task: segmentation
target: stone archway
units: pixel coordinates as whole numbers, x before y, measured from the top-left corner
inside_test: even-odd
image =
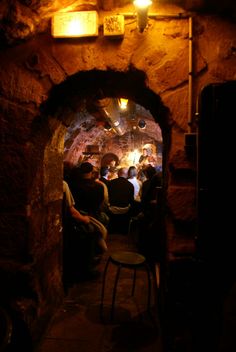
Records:
[[[1,219],[0,224],[1,236],[0,243],[1,269],[3,276],[1,297],[5,295],[9,301],[9,292],[13,295],[12,299],[26,295],[31,309],[25,313],[32,323],[32,328],[41,324],[39,320],[49,315],[62,295],[59,251],[61,247],[61,231],[60,215],[62,191],[61,187],[64,137],[66,129],[81,106],[83,99],[89,96],[92,99],[102,93],[106,96],[114,96],[125,95],[150,110],[152,114],[161,127],[163,134],[164,148],[163,153],[164,179],[167,184],[170,170],[170,185],[165,184],[168,202],[168,214],[171,218],[171,223],[167,231],[171,236],[170,242],[181,245],[176,250],[182,254],[187,238],[191,240],[195,233],[193,226],[196,216],[195,195],[195,161],[187,158],[185,151],[185,135],[189,126],[188,113],[188,81],[189,73],[194,79],[193,102],[206,83],[230,80],[234,77],[235,58],[234,51],[235,25],[219,18],[199,15],[194,18],[194,37],[188,38],[189,24],[187,18],[153,21],[144,36],[134,30],[134,23],[126,27],[124,39],[115,42],[101,36],[94,40],[56,41],[47,32],[15,46],[6,47],[0,54],[0,96],[1,138],[3,149],[1,156]],[[189,43],[194,42],[194,72],[189,72],[188,63]],[[169,159],[170,137],[170,124],[172,124],[173,140]],[[184,247],[176,234],[184,235]],[[167,105],[174,119],[170,122]],[[214,49],[216,45],[221,49],[221,55]],[[214,39],[209,44],[209,37]],[[189,170],[194,170],[189,177]],[[186,223],[191,225],[184,228]]]
[[[169,115],[169,110],[158,93],[158,87],[151,89],[145,69],[141,70],[135,69],[133,65],[129,65],[118,72],[117,68],[100,70],[93,69],[92,61],[86,66],[85,71],[74,63],[73,71],[67,72],[53,62],[54,71],[48,71],[52,59],[49,53],[59,46],[46,42],[41,43],[43,49],[39,48],[40,43],[36,40],[33,44],[33,48],[26,45],[24,53],[21,53],[25,62],[21,66],[13,61],[9,67],[5,60],[3,69],[11,74],[17,81],[14,100],[20,101],[18,110],[14,105],[4,101],[3,107],[7,120],[17,122],[12,125],[11,133],[6,136],[13,141],[9,151],[13,150],[14,161],[17,165],[18,178],[16,183],[13,170],[11,177],[16,203],[9,206],[9,200],[5,203],[12,212],[9,216],[11,225],[10,232],[8,227],[5,235],[7,247],[13,259],[20,257],[23,263],[20,269],[25,272],[25,261],[27,261],[27,269],[26,292],[31,286],[32,306],[37,306],[39,312],[31,319],[44,319],[46,314],[50,313],[63,295],[61,271],[61,213],[64,136],[68,127],[82,107],[85,99],[94,99],[102,97],[126,97],[147,109],[161,128],[163,137],[163,167],[164,191],[167,192],[169,171],[167,166],[171,139],[171,128],[172,122]],[[3,91],[5,95],[12,97],[12,92],[4,82],[8,82],[7,76],[3,82]],[[20,242],[21,246],[15,246],[15,236]],[[63,61],[65,65],[68,60],[67,55]],[[64,54],[61,45],[59,54]],[[8,168],[9,163],[4,165],[4,170]],[[20,203],[15,206],[20,198]],[[76,51],[74,58],[78,56]]]
[[[127,72],[107,71],[104,72],[93,70],[94,71],[82,72],[70,77],[58,86],[55,86],[46,102],[41,108],[45,116],[48,116],[48,124],[59,128],[58,123],[65,127],[69,126],[73,119],[78,118],[77,114],[83,106],[85,100],[89,100],[100,99],[104,97],[116,97],[125,96],[148,109],[157,123],[161,126],[163,137],[163,170],[164,188],[167,189],[168,179],[168,175],[166,161],[168,158],[170,143],[170,129],[169,112],[162,102],[159,96],[150,90],[145,83],[145,76],[144,72],[132,70]],[[48,175],[48,179],[54,179],[54,184],[59,184],[62,177],[61,173],[54,174],[55,162],[52,158],[47,158],[43,163],[54,177]],[[61,156],[57,155],[58,163],[62,163]],[[58,149],[61,142],[57,139]],[[61,132],[56,132],[58,138]],[[53,146],[55,151],[56,145]],[[48,227],[48,223],[44,226]]]
[[[11,175],[7,172],[10,159],[4,165],[3,171],[10,176],[11,186],[14,191],[13,196],[15,203],[9,208],[9,197],[5,205],[13,212],[9,214],[11,227],[7,229],[6,234],[7,242],[3,254],[16,260],[22,261],[22,265],[16,267],[24,279],[24,290],[29,296],[29,315],[33,306],[34,314],[30,318],[33,325],[29,328],[34,329],[35,321],[43,320],[55,307],[64,295],[62,283],[61,266],[62,239],[61,234],[61,214],[64,138],[67,128],[81,109],[85,98],[90,99],[102,96],[115,97],[126,96],[149,110],[162,129],[166,156],[168,152],[170,143],[170,131],[169,112],[162,102],[159,96],[149,89],[145,84],[146,77],[143,72],[136,70],[126,72],[92,70],[75,74],[53,88],[44,103],[30,107],[18,109],[18,122],[12,126],[11,135],[14,140],[9,151],[14,158],[14,163],[18,172],[18,177],[14,179],[14,168]],[[5,113],[10,120],[14,118],[17,110],[11,105],[4,104],[1,113]],[[14,297],[21,293],[22,285],[18,285],[14,290]],[[11,290],[6,283],[5,287],[6,291]],[[15,245],[15,237],[20,245]]]
[[[54,190],[54,194],[58,194],[58,201],[61,197],[59,194],[60,187],[59,186],[62,179],[62,159],[61,155],[62,149],[62,139],[65,132],[65,127],[70,126],[70,123],[79,116],[78,113],[83,107],[84,101],[88,100],[100,99],[104,97],[115,97],[126,96],[133,101],[143,106],[150,111],[154,119],[160,126],[162,130],[163,140],[163,170],[164,190],[167,190],[168,180],[168,176],[167,163],[170,145],[170,134],[171,130],[169,116],[169,112],[162,102],[159,96],[150,90],[145,83],[145,75],[143,72],[134,70],[126,72],[106,71],[104,72],[92,70],[94,71],[82,72],[70,77],[65,81],[59,85],[54,87],[47,101],[41,106],[41,110],[47,121],[46,125],[49,130],[51,125],[55,130],[51,130],[52,134],[47,142],[45,146],[43,163],[45,171],[47,175],[48,185],[44,184],[45,194],[52,194],[51,189],[47,186],[53,182],[55,188],[56,184],[58,188]],[[54,220],[53,216],[46,218],[45,228],[50,228]],[[51,157],[48,157],[45,151],[49,151]],[[165,202],[166,197],[164,192],[162,199]],[[45,137],[45,132],[41,134]],[[54,170],[58,170],[56,174]],[[52,210],[51,214],[55,213]]]

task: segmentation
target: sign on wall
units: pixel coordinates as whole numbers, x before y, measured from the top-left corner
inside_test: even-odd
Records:
[[[98,36],[98,13],[95,11],[82,11],[78,12],[66,12],[68,13],[59,12],[53,16],[52,21],[51,32],[53,37],[58,38],[64,38],[89,37]]]
[[[104,18],[104,22],[103,26],[104,30],[104,36],[123,36],[124,34],[124,27],[125,29],[124,22],[124,16],[122,15],[116,15],[112,16],[105,16]]]

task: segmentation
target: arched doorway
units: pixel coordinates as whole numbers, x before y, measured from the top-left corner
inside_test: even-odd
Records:
[[[82,116],[85,106],[93,109],[92,101],[106,97],[127,97],[136,103],[141,105],[150,111],[155,121],[159,124],[162,131],[163,139],[163,187],[165,191],[168,181],[168,174],[166,168],[166,162],[170,144],[170,125],[168,109],[164,106],[159,96],[146,87],[145,82],[145,75],[139,71],[130,71],[126,73],[107,71],[108,72],[94,71],[79,73],[70,77],[64,82],[52,90],[48,100],[42,107],[43,114],[48,118],[46,126],[54,124],[55,128],[47,141],[45,139],[45,148],[57,150],[59,155],[54,158],[47,158],[43,160],[44,166],[48,171],[48,180],[54,179],[54,183],[58,184],[58,190],[62,181],[63,161],[62,153],[63,145],[63,139],[65,135],[66,129],[70,128],[71,123]],[[82,121],[83,129],[79,131],[78,136],[82,138],[83,134],[88,133],[93,127],[86,119]],[[55,164],[57,164],[56,168],[62,171],[54,175]],[[48,218],[45,226],[49,226],[52,219]],[[99,123],[99,118],[95,120]],[[47,191],[47,185],[44,185]]]

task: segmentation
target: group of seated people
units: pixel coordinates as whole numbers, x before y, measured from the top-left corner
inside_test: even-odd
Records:
[[[117,170],[117,177],[109,180],[109,168],[105,166],[98,170],[90,162],[83,162],[77,167],[73,168],[63,181],[64,201],[63,227],[64,229],[64,256],[65,260],[64,269],[66,276],[70,275],[74,276],[72,272],[74,270],[79,272],[88,277],[94,272],[94,267],[98,259],[107,249],[107,235],[114,232],[127,233],[129,220],[133,216],[140,214],[148,215],[151,210],[151,205],[155,198],[155,188],[158,183],[153,181],[156,174],[155,168],[149,164],[143,171],[146,178],[143,182],[138,179],[137,170],[135,166],[131,166],[128,168],[122,167]],[[76,258],[80,258],[80,263]]]

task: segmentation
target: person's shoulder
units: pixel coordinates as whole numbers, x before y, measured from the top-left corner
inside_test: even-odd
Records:
[[[95,186],[95,188],[100,189],[102,189],[103,191],[104,187],[104,183],[102,181],[96,180],[94,184]]]
[[[64,180],[63,181],[63,192],[66,192],[69,188],[69,187],[68,183]]]

